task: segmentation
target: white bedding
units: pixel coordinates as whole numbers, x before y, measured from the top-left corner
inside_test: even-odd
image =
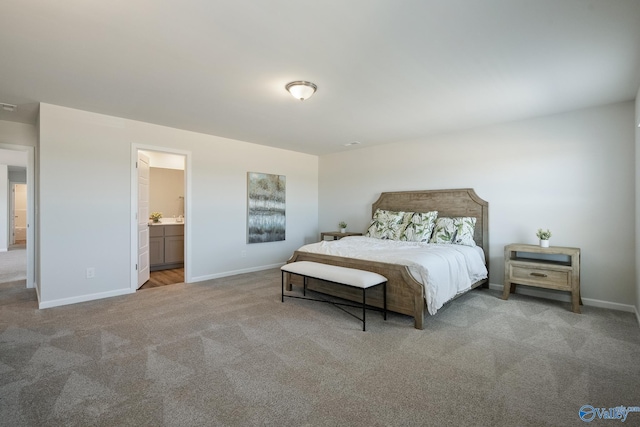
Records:
[[[428,312],[433,315],[442,306],[457,295],[470,289],[472,284],[489,276],[484,261],[484,254],[482,248],[450,244],[435,244],[377,239],[368,237],[352,236],[333,241],[323,241],[303,246],[298,251],[347,257],[396,264],[406,265],[414,278],[425,286],[425,296]]]

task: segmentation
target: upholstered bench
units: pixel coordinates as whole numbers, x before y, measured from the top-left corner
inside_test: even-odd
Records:
[[[285,297],[304,299],[315,301],[330,303],[363,322],[363,331],[366,331],[366,305],[365,301],[366,293],[366,289],[379,285],[383,285],[383,307],[382,311],[386,321],[387,316],[386,291],[387,278],[379,274],[373,272],[308,261],[301,261],[297,262],[289,263],[281,267],[282,281],[282,303]],[[307,284],[309,278],[317,279],[341,285],[362,289],[362,305],[356,305],[306,297]],[[291,295],[286,295],[284,290],[285,284],[285,273],[303,276],[303,297]],[[345,306],[362,308],[362,318],[359,317],[343,309],[339,306]],[[377,308],[369,307],[371,309],[380,310]]]

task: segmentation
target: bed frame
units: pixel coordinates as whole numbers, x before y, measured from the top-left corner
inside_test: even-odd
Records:
[[[383,192],[372,206],[372,215],[378,209],[419,212],[438,211],[438,217],[473,217],[477,218],[474,237],[475,243],[483,249],[488,270],[489,253],[488,202],[480,198],[472,188],[462,189],[389,192]],[[395,264],[295,251],[288,262],[311,261],[370,271],[380,274],[388,278],[387,293],[387,309],[399,313],[414,317],[415,328],[423,329],[426,310],[423,285],[414,279],[406,266]],[[316,280],[309,280],[308,289],[357,302],[361,295],[351,289],[333,286],[329,283]],[[367,304],[377,307],[383,307],[382,291],[374,289],[367,296]],[[286,278],[287,288],[291,290],[291,284],[300,285],[294,276]],[[488,278],[472,284],[472,289],[489,283]]]

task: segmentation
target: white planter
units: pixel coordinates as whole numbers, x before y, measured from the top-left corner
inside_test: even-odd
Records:
[[[540,240],[540,247],[547,248],[549,247],[549,240]]]
[[[346,232],[346,228],[341,228],[340,231],[341,233],[345,233]]]

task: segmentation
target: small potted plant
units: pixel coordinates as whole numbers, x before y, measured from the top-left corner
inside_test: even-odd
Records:
[[[163,216],[161,212],[152,212],[150,215],[150,219],[155,223],[159,222],[161,217]]]
[[[551,231],[547,229],[546,231],[541,229],[538,229],[536,236],[539,238],[540,246],[545,248],[549,247],[549,240],[552,235]]]
[[[338,223],[341,234],[346,232],[347,223],[343,221],[342,221]]]

